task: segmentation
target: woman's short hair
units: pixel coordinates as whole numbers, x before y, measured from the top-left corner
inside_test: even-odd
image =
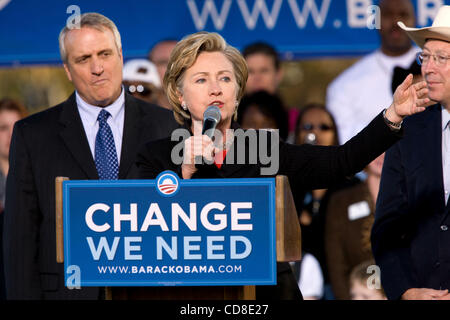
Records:
[[[279,129],[279,135],[282,140],[286,141],[289,131],[289,125],[288,114],[283,103],[281,99],[278,95],[270,93],[266,91],[259,91],[246,95],[243,97],[239,106],[238,117],[237,122],[242,126],[243,119],[245,114],[250,108],[252,106],[256,107],[262,114],[276,122],[277,129]]]
[[[0,99],[0,112],[3,111],[13,111],[18,113],[21,119],[28,115],[28,112],[26,108],[19,102],[15,100],[8,98],[2,98],[4,99]]]
[[[281,66],[281,62],[278,54],[275,48],[271,45],[265,42],[259,41],[260,42],[255,42],[250,44],[244,48],[243,53],[244,58],[246,59],[250,56],[252,55],[259,54],[265,55],[271,58],[273,61],[274,66],[276,70],[279,70]]]
[[[246,61],[238,50],[227,43],[222,36],[217,33],[199,32],[187,36],[177,43],[171,54],[168,64],[168,67],[164,77],[163,84],[169,101],[173,108],[174,116],[178,123],[183,124],[190,121],[190,114],[181,107],[179,99],[179,93],[182,93],[183,78],[185,71],[193,65],[201,52],[220,52],[224,54],[233,66],[238,88],[237,98],[238,102],[243,96],[248,75],[248,71]]]
[[[76,28],[89,27],[104,32],[105,28],[109,29],[113,33],[116,46],[119,53],[122,47],[120,34],[114,22],[105,16],[101,14],[97,13],[85,13],[80,16],[80,20],[79,25],[76,25]],[[61,31],[59,35],[59,46],[61,58],[64,63],[67,63],[67,52],[65,46],[65,38],[68,32],[74,28],[69,26],[67,24]]]

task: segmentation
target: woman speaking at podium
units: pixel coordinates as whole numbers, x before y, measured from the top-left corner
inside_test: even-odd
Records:
[[[402,134],[401,124],[404,117],[424,110],[424,106],[429,102],[424,82],[412,84],[412,75],[408,76],[395,92],[392,104],[375,118],[359,134],[342,146],[291,145],[278,140],[277,132],[262,130],[241,130],[235,121],[239,102],[243,95],[248,73],[246,62],[238,50],[231,46],[217,33],[199,32],[185,37],[177,44],[172,53],[164,79],[164,87],[173,109],[175,119],[184,126],[184,132],[174,132],[171,137],[147,143],[139,154],[137,161],[141,178],[155,179],[159,173],[165,170],[172,170],[184,179],[205,178],[248,178],[284,175],[288,177],[294,197],[298,191],[328,188],[348,176],[360,171],[374,159],[401,138]],[[257,286],[256,291],[256,299],[303,299],[288,263],[277,263],[277,286]],[[202,134],[208,127],[214,129],[215,135]],[[179,137],[184,137],[180,143]]]

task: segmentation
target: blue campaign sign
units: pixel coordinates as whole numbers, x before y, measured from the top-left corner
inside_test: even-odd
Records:
[[[117,0],[68,0],[50,1],[14,0],[0,0],[0,65],[12,65],[42,63],[61,63],[58,45],[58,34],[65,25],[74,23],[76,14],[88,12],[98,12],[104,14],[115,22],[121,34],[125,59],[146,57],[151,46],[161,39],[180,39],[186,35],[202,30],[218,32],[231,44],[239,49],[254,41],[263,40],[272,44],[284,58],[296,58],[320,56],[359,55],[378,49],[380,43],[378,30],[380,26],[378,0],[175,0],[171,1],[161,0],[144,1],[138,0],[121,1]],[[416,10],[417,26],[421,27],[431,24],[440,6],[444,4],[450,4],[450,0],[411,0]]]
[[[275,184],[274,178],[234,179],[204,179],[182,180],[173,172],[165,171],[154,180],[90,181],[63,181],[64,237],[64,259],[67,286],[175,286],[240,285],[276,285]],[[78,281],[73,282],[74,272]]]

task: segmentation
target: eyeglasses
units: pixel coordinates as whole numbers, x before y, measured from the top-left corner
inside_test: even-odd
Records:
[[[152,94],[152,90],[145,86],[141,84],[137,84],[139,85],[131,85],[127,86],[127,91],[132,94],[138,94],[142,96],[148,96]]]
[[[309,131],[313,131],[311,130],[317,129],[321,131],[328,131],[333,129],[333,127],[329,125],[323,123],[318,125],[314,125],[310,123],[306,123],[300,126],[301,131],[302,130]]]
[[[433,57],[435,65],[438,66],[445,66],[450,57],[440,54],[431,54],[422,52],[418,52],[416,56],[416,59],[419,65],[422,65],[428,63],[430,59],[430,57]]]

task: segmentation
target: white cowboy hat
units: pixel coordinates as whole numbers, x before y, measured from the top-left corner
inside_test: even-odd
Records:
[[[161,82],[155,65],[151,62],[145,59],[133,59],[126,62],[123,67],[123,81],[139,81],[148,83],[152,84],[158,88],[162,87],[161,86]]]
[[[402,21],[397,23],[407,34],[419,47],[423,48],[424,45],[427,39],[435,39],[450,42],[450,6],[441,6],[439,10],[431,27],[418,28],[414,28],[406,27]]]

